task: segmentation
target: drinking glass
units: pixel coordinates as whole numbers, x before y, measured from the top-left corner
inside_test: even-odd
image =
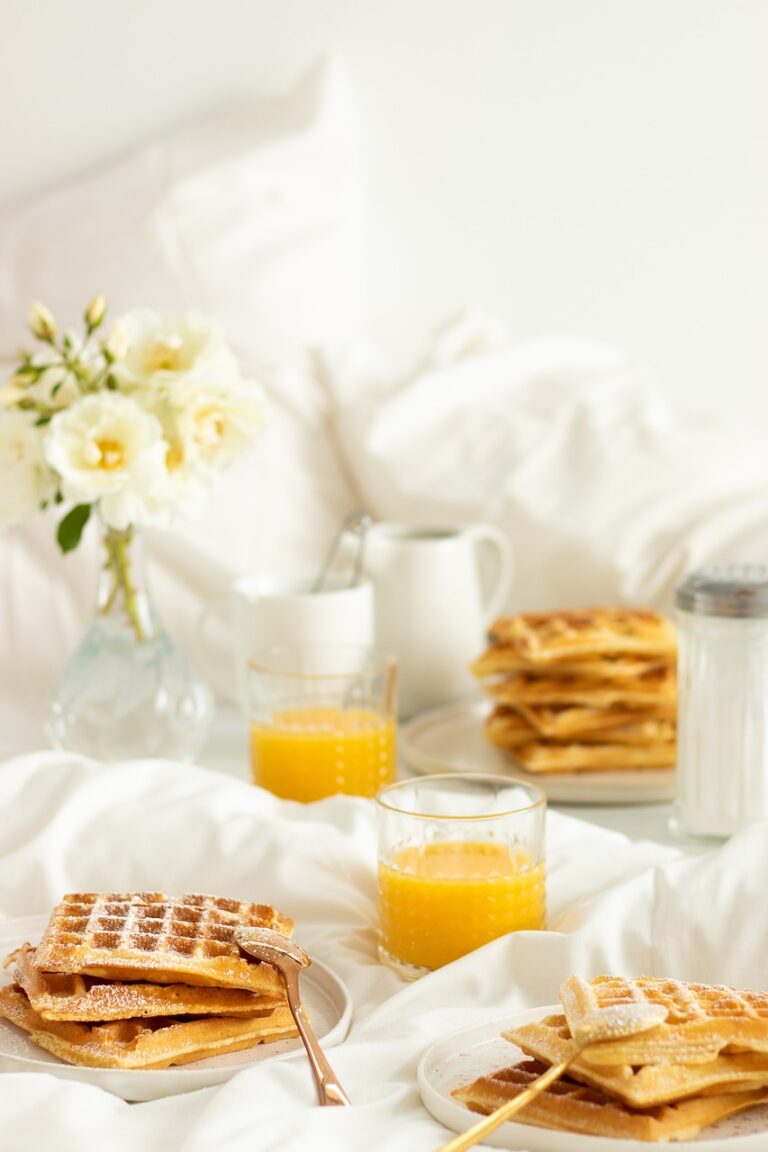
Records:
[[[542,929],[545,923],[545,884],[544,839],[546,798],[539,789],[508,778],[479,774],[451,774],[408,780],[385,787],[377,797],[380,959],[410,979],[440,967],[506,933],[522,929]]]
[[[246,690],[250,725],[251,768],[254,783],[284,798],[308,802],[338,793],[372,797],[396,776],[396,672],[394,659],[362,645],[320,645],[296,647],[274,647],[257,654],[248,666]]]

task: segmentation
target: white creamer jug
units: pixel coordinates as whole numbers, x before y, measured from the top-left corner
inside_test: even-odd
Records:
[[[375,586],[376,645],[394,654],[398,662],[399,708],[404,716],[477,693],[476,684],[467,667],[484,649],[484,633],[490,621],[504,606],[512,575],[512,550],[506,535],[497,528],[483,524],[456,529],[400,523],[381,522],[370,527],[365,545],[364,570]]]

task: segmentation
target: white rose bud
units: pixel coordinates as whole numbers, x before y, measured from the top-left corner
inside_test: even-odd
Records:
[[[20,389],[24,389],[35,382],[37,378],[37,373],[33,370],[22,368],[9,378],[8,384]]]
[[[38,339],[51,343],[56,339],[57,327],[54,318],[48,309],[38,301],[32,305],[30,312],[30,329]]]
[[[0,386],[0,409],[14,407],[25,395],[25,388],[17,382],[17,377],[12,377],[5,386]]]
[[[90,330],[96,329],[102,322],[106,313],[106,301],[103,295],[97,294],[92,300],[88,306],[84,316],[86,324]]]
[[[103,346],[105,352],[109,360],[113,362],[124,358],[128,351],[129,345],[128,335],[125,327],[119,320],[113,327],[108,337]]]

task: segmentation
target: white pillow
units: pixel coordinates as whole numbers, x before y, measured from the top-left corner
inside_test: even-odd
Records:
[[[486,351],[458,328],[453,360],[439,354],[410,380],[377,399],[367,395],[340,405],[338,431],[369,510],[380,517],[454,525],[487,519],[506,530],[515,549],[516,571],[508,608],[543,609],[608,602],[631,602],[671,608],[674,586],[694,567],[716,562],[768,562],[768,528],[765,517],[768,459],[759,430],[725,425],[713,418],[692,419],[673,412],[620,353],[572,338]],[[448,332],[441,343],[443,353],[453,345]],[[336,387],[346,396],[343,378]]]
[[[343,82],[336,67],[315,69],[291,94],[267,105],[241,107],[204,118],[0,215],[0,355],[10,364],[23,335],[22,324],[32,299],[42,299],[63,323],[74,322],[96,290],[105,292],[113,314],[142,303],[162,309],[192,307],[219,321],[238,351],[244,372],[263,381],[273,408],[269,430],[252,452],[227,474],[200,523],[180,525],[176,532],[149,534],[151,580],[159,613],[180,644],[188,649],[195,617],[203,600],[223,596],[233,572],[317,567],[339,520],[356,502],[329,435],[325,405],[314,369],[313,346],[338,342],[361,322],[356,165],[345,114]],[[0,535],[0,690],[47,694],[85,627],[95,594],[98,560],[93,529],[76,553],[64,559],[56,551],[53,522],[41,518]]]
[[[356,160],[351,146],[344,79],[336,62],[314,68],[290,94],[270,103],[227,108],[157,139],[0,215],[0,361],[14,358],[20,339],[20,324],[32,299],[40,299],[64,322],[74,322],[97,290],[105,294],[113,313],[144,305],[161,309],[193,307],[222,321],[235,344],[258,361],[284,361],[309,346],[333,342],[360,328],[362,301],[359,252]]]

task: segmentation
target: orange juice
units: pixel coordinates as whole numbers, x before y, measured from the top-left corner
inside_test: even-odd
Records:
[[[395,959],[417,967],[436,969],[510,931],[545,927],[545,889],[543,864],[533,864],[525,853],[511,850],[504,842],[446,841],[397,849],[389,860],[379,865],[379,901],[382,950]]]
[[[369,709],[344,709],[333,707],[293,708],[274,713],[269,724],[254,723],[251,727],[251,763],[254,782],[281,797],[307,802],[337,793],[374,797],[381,787],[395,779],[395,718]]]

